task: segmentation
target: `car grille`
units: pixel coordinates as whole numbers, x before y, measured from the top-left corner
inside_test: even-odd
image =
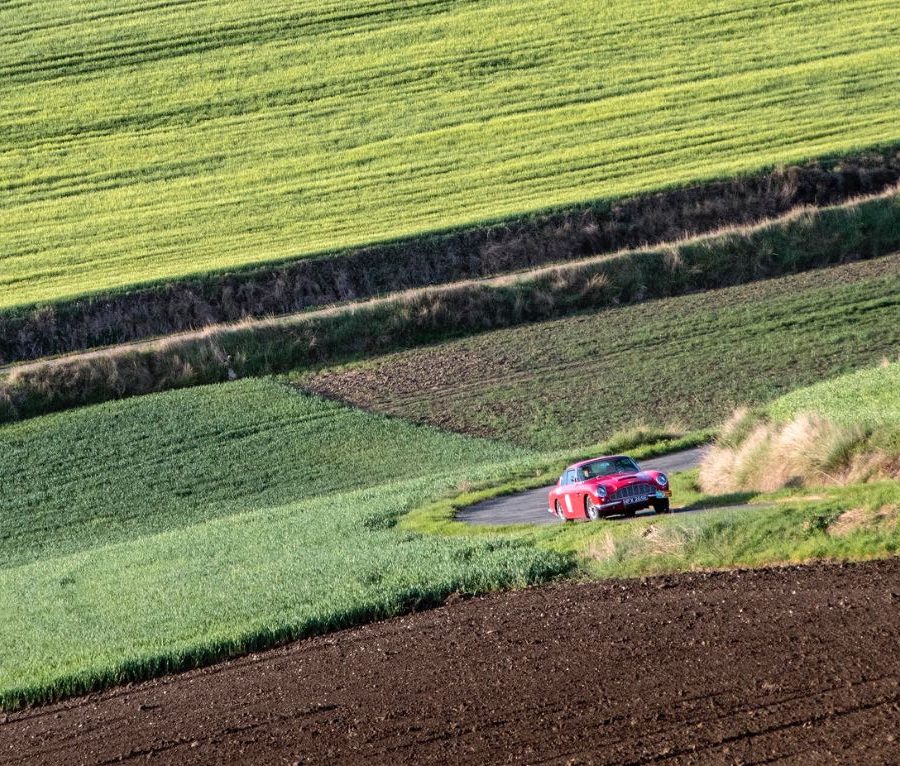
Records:
[[[653,487],[647,483],[635,483],[621,488],[615,492],[610,496],[609,501],[626,500],[634,499],[639,497],[644,498],[654,493]]]

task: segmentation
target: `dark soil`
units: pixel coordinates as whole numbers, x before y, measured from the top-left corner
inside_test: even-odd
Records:
[[[125,762],[180,763],[473,763],[631,764],[646,763],[899,763],[900,747],[900,559],[854,565],[798,567],[537,588],[453,603],[443,608],[306,641],[199,671],[11,715],[0,726],[0,763],[71,764]]]

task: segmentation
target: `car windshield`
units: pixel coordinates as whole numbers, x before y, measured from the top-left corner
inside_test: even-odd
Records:
[[[582,465],[579,469],[579,473],[582,480],[612,475],[622,473],[638,472],[640,470],[636,463],[629,457],[615,457],[596,460]]]

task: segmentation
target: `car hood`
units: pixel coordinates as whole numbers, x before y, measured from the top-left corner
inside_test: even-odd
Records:
[[[609,491],[615,491],[626,486],[637,483],[648,483],[655,486],[655,476],[647,472],[642,471],[637,473],[631,472],[592,479],[585,483],[594,486],[603,486]]]

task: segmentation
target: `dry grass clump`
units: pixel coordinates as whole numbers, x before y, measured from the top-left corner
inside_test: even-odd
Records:
[[[820,415],[801,413],[786,423],[758,422],[749,429],[746,425],[750,416],[746,413],[736,413],[723,430],[722,438],[713,446],[700,466],[699,481],[704,491],[714,493],[745,491],[769,492],[788,487],[850,484],[881,478],[900,478],[900,457],[881,445],[891,444],[891,426],[879,427],[858,424],[840,425]]]
[[[607,531],[603,536],[596,540],[594,540],[587,546],[586,553],[590,559],[599,562],[606,562],[615,558],[617,551],[617,547],[616,542],[611,534]]]
[[[682,525],[662,525],[651,524],[642,535],[647,554],[668,556],[682,553],[688,543],[695,535],[697,531]]]
[[[666,524],[651,523],[638,534],[629,534],[617,539],[608,531],[590,542],[585,550],[589,559],[600,564],[610,563],[615,559],[641,557],[662,557],[682,555],[691,544],[697,541],[701,531],[699,527],[687,524],[664,523]]]
[[[864,508],[855,508],[848,510],[843,513],[827,527],[828,534],[834,537],[844,537],[859,529],[867,528],[871,526],[896,528],[900,522],[900,506],[894,505],[884,505],[874,511]]]

